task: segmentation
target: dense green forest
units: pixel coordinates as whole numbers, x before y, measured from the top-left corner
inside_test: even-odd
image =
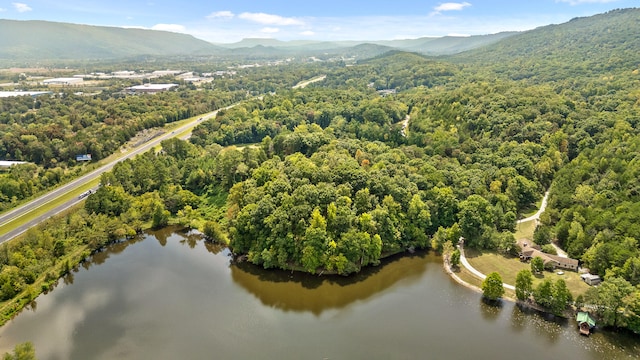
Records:
[[[120,88],[115,92],[105,91],[97,95],[84,96],[66,92],[54,95],[44,95],[34,99],[27,96],[0,99],[0,158],[5,159],[26,161],[30,164],[11,167],[6,173],[0,175],[0,210],[8,209],[21,200],[73,178],[83,171],[75,160],[78,154],[91,154],[93,161],[99,161],[115,152],[141,130],[161,127],[165,124],[214,110],[241,100],[246,96],[245,91],[195,91],[185,87],[173,92],[162,93],[155,96],[128,96],[120,93]]]
[[[195,116],[233,104],[251,95],[262,94],[293,86],[301,80],[324,73],[327,68],[310,65],[293,64],[287,67],[251,68],[240,70],[236,76],[216,78],[199,88],[181,81],[181,86],[177,90],[150,96],[134,96],[123,93],[121,89],[132,84],[120,81],[107,80],[98,94],[77,94],[66,89],[51,95],[38,96],[35,100],[28,96],[0,98],[0,159],[27,161],[29,164],[12,167],[0,175],[0,211],[8,209],[31,197],[76,177],[89,169],[84,164],[76,162],[75,157],[80,154],[91,154],[94,163],[118,151],[120,147],[141,131],[153,129],[146,137],[160,133],[165,124]],[[211,64],[200,64],[192,67],[199,71],[211,71]],[[105,71],[114,71],[120,68],[103,65]],[[137,69],[142,64],[131,64],[132,68]],[[189,64],[179,63],[172,66],[187,66]],[[163,79],[168,83],[176,79]]]
[[[87,128],[87,137],[108,133],[117,142],[132,117],[144,123],[149,108],[160,123],[182,117],[233,102],[248,92],[262,95],[243,102],[198,125],[189,141],[173,139],[162,142],[162,150],[119,163],[101,179],[102,187],[87,199],[83,209],[68,215],[50,242],[47,227],[32,231],[24,239],[2,246],[2,297],[6,300],[35,283],[59,257],[75,249],[90,251],[149,226],[158,227],[173,223],[200,229],[209,239],[227,243],[236,257],[267,268],[297,269],[313,273],[350,274],[391,254],[422,249],[442,250],[445,243],[464,237],[467,246],[507,253],[517,251],[513,231],[517,220],[550,188],[549,206],[534,237],[540,245],[555,241],[584,266],[605,278],[603,285],[588,292],[581,300],[593,305],[604,324],[640,331],[640,226],[640,185],[639,180],[640,65],[633,55],[640,51],[640,10],[628,9],[533,30],[462,56],[433,60],[414,54],[392,52],[349,67],[339,63],[295,68],[291,75],[281,68],[251,70],[252,77],[221,80],[213,87],[236,91],[229,94],[186,89],[154,98],[147,97],[95,99],[88,105],[74,97],[47,100],[37,106],[61,115],[38,123],[80,133]],[[21,112],[7,105],[7,128],[20,121],[13,131],[29,131],[29,106]],[[33,154],[35,142],[50,144],[49,131],[38,136],[41,127],[32,126],[20,154]],[[308,78],[324,73],[326,79],[302,89],[289,89],[306,74]],[[545,286],[564,295],[563,283]],[[125,108],[109,116],[106,105]],[[385,96],[380,89],[395,89],[397,93]],[[73,113],[81,126],[74,131]],[[21,175],[12,169],[4,178]],[[591,57],[591,49],[607,49]]]

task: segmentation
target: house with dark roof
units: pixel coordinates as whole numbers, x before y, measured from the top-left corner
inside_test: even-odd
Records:
[[[535,257],[539,257],[543,260],[545,268],[560,268],[574,271],[578,271],[579,261],[575,259],[563,257],[555,255],[549,254],[543,252],[537,247],[526,247],[521,251],[519,255],[521,261],[528,261]],[[526,246],[526,242],[524,245]]]

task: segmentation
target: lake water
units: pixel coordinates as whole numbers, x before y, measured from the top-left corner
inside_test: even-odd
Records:
[[[445,274],[439,257],[429,253],[397,257],[353,277],[320,277],[281,271],[267,271],[249,264],[232,265],[227,250],[207,243],[196,234],[184,234],[170,229],[151,233],[136,240],[113,245],[81,266],[78,271],[63,279],[53,291],[37,298],[34,306],[0,329],[0,348],[5,352],[19,342],[33,341],[38,359],[385,359],[636,359],[640,353],[640,337],[598,331],[589,338],[580,336],[572,320],[559,321],[521,310],[509,301],[498,307],[486,305],[479,294],[458,285]]]

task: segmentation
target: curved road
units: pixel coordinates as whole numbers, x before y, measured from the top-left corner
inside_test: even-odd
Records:
[[[460,261],[463,266],[473,274],[479,278],[484,280],[487,276],[473,267],[467,260],[464,251],[463,240],[458,247],[460,251]],[[538,220],[541,215],[546,209],[549,192],[548,190],[544,196],[539,210],[535,214],[531,216],[517,221],[517,223],[522,223],[535,220]],[[515,291],[515,287],[509,284],[503,283],[503,287]]]
[[[100,167],[92,172],[59,187],[32,201],[0,215],[0,224],[5,224],[21,217],[62,196],[91,181],[99,177],[103,173],[112,169],[116,163],[126,159],[131,158],[156,146],[162,141],[173,137],[196,126],[200,121],[215,117],[219,110],[206,114],[178,128],[171,132],[155,138],[120,158]],[[0,235],[0,243],[7,241],[25,232],[30,228],[35,225],[54,215],[59,213],[83,200],[76,198],[73,199],[49,211],[25,224]],[[236,105],[235,104],[222,109],[228,109]]]
[[[458,247],[460,251],[460,261],[464,267],[476,276],[483,280],[486,278],[486,275],[473,268],[467,260],[465,256],[464,251],[463,243],[461,243]],[[509,284],[503,283],[503,287],[511,290],[515,291],[515,287],[514,286]]]
[[[523,219],[517,221],[517,223],[522,223],[527,222],[533,220],[538,220],[541,215],[545,210],[547,205],[548,195],[549,197],[549,191],[546,191],[541,203],[540,209],[533,215]]]

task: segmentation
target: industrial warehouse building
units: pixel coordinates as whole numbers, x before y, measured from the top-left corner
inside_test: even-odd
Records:
[[[126,88],[129,92],[136,93],[156,93],[166,91],[174,87],[178,87],[178,84],[145,84],[143,85],[139,85]]]
[[[78,77],[72,77],[70,78],[56,78],[44,80],[43,83],[45,85],[79,85],[83,83],[83,79]]]

